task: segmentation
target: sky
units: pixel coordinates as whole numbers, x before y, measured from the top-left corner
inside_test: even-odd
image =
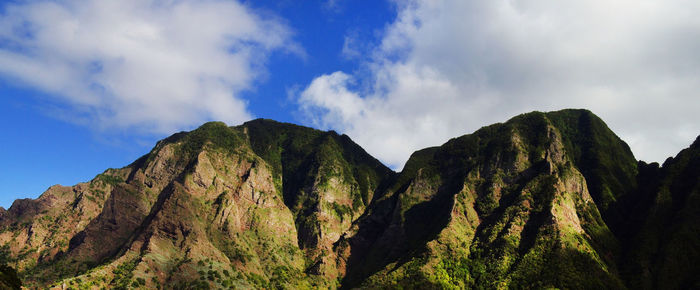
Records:
[[[194,129],[206,121],[219,120],[235,126],[253,118],[268,118],[346,134],[388,166],[399,171],[413,151],[431,146],[525,112],[585,107],[601,117],[631,148],[638,159],[659,163],[691,144],[700,131],[700,0],[567,0],[563,1],[517,0],[383,0],[253,1],[219,0],[32,0],[0,1],[0,206],[7,208],[18,198],[36,198],[52,184],[71,185],[89,180],[106,169],[123,167],[150,151],[155,142],[178,131]]]

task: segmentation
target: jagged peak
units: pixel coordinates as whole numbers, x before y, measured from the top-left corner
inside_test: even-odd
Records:
[[[695,140],[690,146],[691,147],[695,148],[700,147],[700,135],[698,135]]]

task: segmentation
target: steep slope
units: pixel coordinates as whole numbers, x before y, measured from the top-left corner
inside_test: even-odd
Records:
[[[144,286],[150,288],[166,285],[178,287],[296,287],[318,285],[332,287],[336,284],[335,261],[330,246],[362,211],[382,179],[394,174],[343,135],[258,119],[237,127],[228,127],[221,123],[208,123],[193,132],[176,134],[160,142],[150,153],[123,169],[109,171],[87,184],[52,188],[36,200],[17,201],[2,217],[3,232],[0,237],[9,261],[20,269],[28,284],[36,286],[61,280],[68,285],[92,287],[108,286],[115,287]],[[261,139],[269,135],[279,139],[263,148]],[[45,234],[44,228],[59,230]]]
[[[621,288],[622,283],[617,272],[616,260],[619,250],[619,243],[602,218],[598,208],[610,208],[618,196],[627,195],[628,191],[612,191],[619,188],[628,189],[635,176],[635,161],[628,147],[591,113],[583,110],[568,110],[552,113],[532,113],[515,117],[506,123],[485,127],[474,133],[451,140],[442,146],[416,152],[385,196],[369,209],[369,214],[358,222],[354,232],[337,247],[348,255],[348,268],[344,286],[369,285],[423,287],[484,287],[489,288],[538,286],[549,287],[590,288],[594,287]]]
[[[640,162],[640,191],[636,198],[625,203],[633,217],[627,224],[629,238],[625,241],[627,245],[622,265],[626,280],[630,280],[630,288],[645,289],[683,289],[700,288],[700,266],[696,265],[700,257],[700,184],[700,136],[690,147],[682,151],[674,158],[669,158],[660,169],[658,164],[648,164]]]
[[[110,169],[99,175],[89,183],[82,183],[72,187],[56,186],[51,187],[36,200],[23,199],[15,201],[12,207],[0,217],[0,255],[6,263],[10,264],[21,272],[27,269],[33,269],[39,263],[52,260],[68,251],[69,240],[84,229],[101,211],[109,194],[117,184],[121,182],[127,173],[129,169]]]
[[[349,227],[353,221],[361,215],[374,196],[374,192],[384,180],[393,176],[394,172],[387,168],[344,135],[340,136],[333,131],[323,132],[289,124],[280,123],[268,120],[255,120],[242,125],[250,138],[253,151],[271,165],[274,173],[281,178],[284,201],[295,217],[295,223],[298,231],[299,247],[306,252],[308,257],[314,257],[309,272],[334,279],[338,277],[336,261],[332,246]]]
[[[604,219],[614,232],[624,231],[625,227],[621,225],[630,213],[618,200],[628,198],[634,198],[636,190],[637,162],[628,145],[612,132],[602,120],[587,110],[562,110],[545,114],[546,116],[561,133],[568,157],[586,178],[589,191]]]

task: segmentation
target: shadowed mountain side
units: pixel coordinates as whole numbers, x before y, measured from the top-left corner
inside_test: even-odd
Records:
[[[697,240],[700,236],[700,136],[690,147],[681,151],[676,157],[667,159],[661,168],[657,163],[647,164],[640,161],[639,192],[635,199],[624,200],[631,217],[626,224],[628,237],[624,240],[626,245],[622,262],[625,280],[630,281],[630,288],[638,288],[651,289],[655,288],[680,289],[700,288],[700,267],[696,264],[700,256],[700,244]]]
[[[8,266],[4,265],[0,265],[0,288],[5,289],[21,289],[22,284],[20,280],[17,275],[16,271],[12,268]]]

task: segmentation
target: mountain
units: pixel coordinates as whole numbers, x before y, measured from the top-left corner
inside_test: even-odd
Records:
[[[0,243],[9,263],[19,269],[28,285],[42,286],[60,281],[69,285],[106,286],[124,288],[133,286],[160,287],[275,287],[285,285],[292,287],[315,286],[335,287],[338,277],[332,244],[366,208],[380,183],[395,174],[345,136],[267,120],[255,120],[236,127],[228,127],[222,123],[208,123],[191,132],[179,133],[159,142],[151,152],[123,169],[109,169],[89,182],[71,187],[54,186],[35,200],[17,200],[0,221]]]
[[[564,111],[546,114],[532,113],[518,116],[505,123],[485,127],[472,134],[453,139],[440,147],[426,149],[413,154],[398,179],[370,211],[370,217],[359,221],[358,231],[343,244],[359,254],[351,256],[345,286],[369,285],[418,287],[463,288],[483,287],[487,288],[514,287],[623,288],[615,262],[619,247],[617,240],[604,221],[607,211],[614,218],[614,200],[630,191],[614,191],[610,187],[627,188],[633,185],[636,162],[630,150],[598,118],[586,111]],[[353,268],[353,258],[359,266]]]
[[[17,270],[25,287],[212,289],[216,288],[568,288],[700,288],[700,268],[693,263],[700,258],[700,140],[660,165],[637,161],[627,145],[610,130],[602,120],[587,110],[565,110],[545,113],[531,112],[414,153],[399,174],[389,169],[346,136],[260,118],[231,128],[220,122],[206,123],[194,131],[177,133],[161,141],[149,153],[122,169],[109,169],[92,180],[71,187],[53,186],[35,200],[17,200],[8,211],[0,209],[0,262]]]
[[[638,186],[640,190],[636,196],[625,201],[630,217],[625,227],[631,230],[626,231],[627,239],[621,239],[625,245],[624,259],[622,263],[625,277],[630,283],[630,288],[643,288],[696,289],[700,288],[700,267],[697,263],[700,253],[700,180],[700,136],[690,147],[681,151],[676,157],[667,159],[661,168],[657,163],[648,164],[639,161]]]

